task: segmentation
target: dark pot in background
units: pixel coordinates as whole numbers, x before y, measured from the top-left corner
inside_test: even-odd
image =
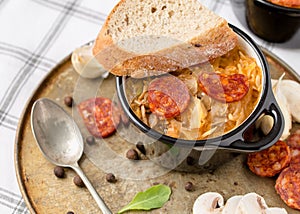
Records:
[[[246,0],[246,17],[249,28],[257,35],[263,39],[270,42],[284,42],[290,39],[296,33],[300,26],[300,9],[294,8],[290,8],[277,5],[269,2],[265,0]]]

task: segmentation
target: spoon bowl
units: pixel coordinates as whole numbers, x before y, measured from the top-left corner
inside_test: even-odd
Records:
[[[92,185],[79,166],[78,162],[83,153],[84,146],[80,130],[71,116],[61,107],[49,99],[45,98],[41,98],[33,104],[31,115],[31,121],[32,131],[38,145],[42,153],[46,159],[56,165],[64,167],[70,167],[79,175],[97,203],[99,207],[104,214],[110,214],[112,213]]]
[[[40,99],[33,105],[32,116],[32,127],[36,140],[38,143],[40,148],[47,159],[54,164],[57,165],[66,167],[67,166],[75,163],[81,158],[83,151],[83,141],[79,130],[74,120],[59,106],[53,102],[47,99]]]

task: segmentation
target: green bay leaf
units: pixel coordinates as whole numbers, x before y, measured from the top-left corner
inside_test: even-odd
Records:
[[[147,191],[137,193],[130,203],[121,209],[118,213],[120,214],[127,211],[132,210],[149,210],[162,207],[169,199],[171,194],[171,190],[169,186],[159,184],[154,186],[153,186],[146,190]]]

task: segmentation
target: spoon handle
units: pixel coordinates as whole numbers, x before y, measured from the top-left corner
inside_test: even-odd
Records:
[[[72,165],[73,170],[78,174],[84,183],[87,188],[90,192],[92,196],[98,205],[103,214],[112,214],[112,213],[103,200],[95,189],[92,185],[91,183],[86,176],[78,164],[77,162],[76,164]]]

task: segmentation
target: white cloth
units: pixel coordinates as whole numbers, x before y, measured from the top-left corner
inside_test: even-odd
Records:
[[[15,137],[18,121],[28,99],[39,83],[48,72],[63,58],[70,53],[76,48],[96,38],[101,26],[109,12],[117,2],[117,0],[6,0],[0,0],[0,121],[0,213],[28,213],[20,192],[16,178],[14,163],[14,153]],[[300,74],[300,31],[291,41],[281,44],[274,44],[266,42],[253,35],[249,30],[245,22],[243,7],[242,2],[239,7],[233,7],[232,2],[238,2],[238,0],[224,0],[219,1],[213,0],[203,0],[207,6],[226,19],[232,24],[249,33],[253,38],[259,44],[273,52]]]

